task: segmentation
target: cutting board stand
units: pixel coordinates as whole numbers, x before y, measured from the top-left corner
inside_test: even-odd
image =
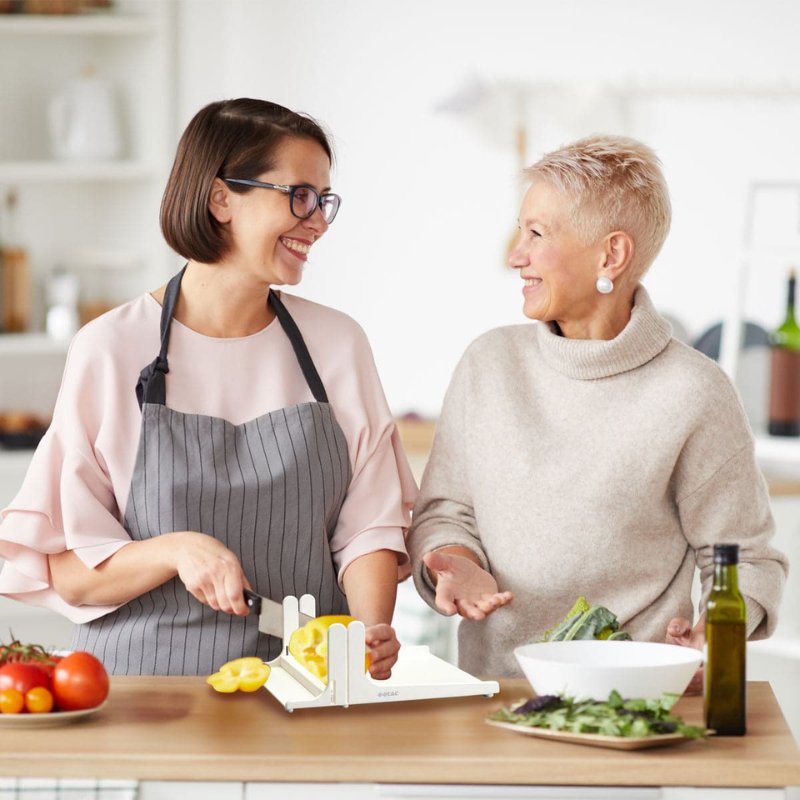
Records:
[[[364,672],[366,646],[364,624],[356,620],[348,625],[334,624],[328,630],[328,680],[325,684],[302,666],[287,650],[290,636],[299,626],[299,612],[315,617],[315,599],[310,594],[298,598],[289,595],[283,599],[283,646],[281,654],[269,663],[271,672],[265,688],[290,712],[300,708],[316,708],[332,706],[346,707],[357,704],[483,695],[490,698],[500,690],[497,681],[482,681],[430,653],[428,646],[402,646],[390,679],[377,681]]]

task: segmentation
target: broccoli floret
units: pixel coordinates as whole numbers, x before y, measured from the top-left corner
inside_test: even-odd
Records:
[[[576,601],[571,610],[563,620],[545,633],[542,641],[567,641],[577,639],[620,640],[631,639],[627,633],[619,630],[619,624],[615,615],[605,607],[599,606],[591,606],[584,596],[580,596]]]
[[[590,610],[590,605],[584,596],[580,596],[575,602],[572,608],[563,620],[544,633],[543,641],[554,641],[561,638],[555,634],[560,633],[560,628],[569,629],[568,623],[575,617],[583,614]]]

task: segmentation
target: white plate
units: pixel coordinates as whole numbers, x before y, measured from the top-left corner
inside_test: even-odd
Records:
[[[88,709],[63,712],[6,714],[0,713],[0,727],[15,728],[30,728],[53,727],[67,724],[81,719],[96,713],[105,707],[107,700],[98,706]]]

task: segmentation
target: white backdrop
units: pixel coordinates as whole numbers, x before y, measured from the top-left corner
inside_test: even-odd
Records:
[[[563,141],[604,129],[639,136],[660,154],[672,192],[674,215],[671,237],[646,281],[660,309],[679,319],[694,337],[723,316],[731,301],[732,278],[740,263],[747,188],[754,179],[800,179],[800,60],[797,53],[800,5],[778,0],[677,0],[667,3],[632,0],[496,0],[492,4],[459,0],[232,0],[178,0],[179,123],[182,127],[202,104],[221,97],[249,95],[271,99],[319,118],[332,132],[338,156],[333,184],[345,200],[334,227],[315,249],[299,293],[349,312],[368,332],[392,409],[436,415],[452,369],[469,340],[492,326],[522,322],[519,278],[503,265],[506,242],[515,225],[519,195],[514,132],[517,111],[508,87],[527,87],[528,161]],[[800,206],[794,194],[762,195],[757,226],[762,242],[796,246],[775,256],[760,256],[749,273],[746,316],[769,328],[778,323],[782,313],[785,271],[792,258],[800,264]],[[463,106],[460,113],[437,110],[447,104]]]

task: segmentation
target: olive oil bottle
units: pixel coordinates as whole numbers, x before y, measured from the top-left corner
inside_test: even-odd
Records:
[[[705,669],[704,706],[706,727],[716,731],[717,735],[744,736],[746,729],[746,606],[738,587],[738,545],[719,544],[714,546],[714,580],[706,611],[706,642],[707,652]]]

